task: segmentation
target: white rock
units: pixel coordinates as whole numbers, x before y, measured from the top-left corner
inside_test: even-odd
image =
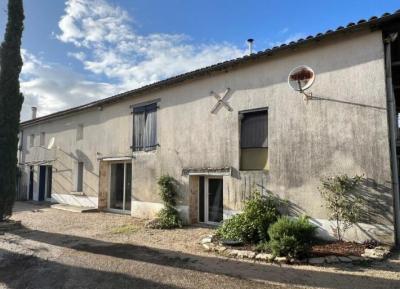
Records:
[[[236,257],[240,251],[238,250],[227,250],[227,254],[232,257]]]
[[[226,247],[222,246],[218,246],[216,247],[216,251],[218,251],[220,253],[224,252],[228,249]]]
[[[275,262],[280,263],[286,263],[287,262],[287,258],[285,257],[275,257],[274,260]]]
[[[212,237],[206,237],[201,240],[201,244],[211,243],[212,241]]]
[[[390,251],[389,247],[379,246],[372,249],[369,249],[367,248],[362,256],[366,258],[378,260],[381,260],[385,258],[389,255]]]
[[[239,250],[237,256],[239,258],[247,258],[251,259],[255,257],[255,252],[244,250]]]
[[[271,254],[263,253],[259,253],[261,254],[257,254],[255,257],[256,260],[268,261],[272,259],[273,259],[273,255]]]

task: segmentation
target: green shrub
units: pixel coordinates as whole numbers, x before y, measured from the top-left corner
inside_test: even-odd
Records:
[[[171,229],[179,227],[182,227],[182,222],[179,215],[179,212],[175,209],[177,193],[175,187],[175,180],[171,177],[167,175],[159,177],[158,183],[160,190],[160,196],[164,203],[164,208],[158,212],[156,221],[150,223],[149,227],[159,229]]]
[[[175,228],[182,227],[182,222],[176,209],[172,207],[164,207],[158,214],[158,219],[156,223],[154,224],[153,228],[162,229],[171,229]]]
[[[298,219],[293,219],[286,216],[281,218],[269,228],[268,232],[270,239],[269,246],[274,256],[303,257],[308,255],[312,243],[315,238],[316,230],[317,227],[310,223],[307,217],[302,217]]]
[[[256,191],[245,203],[243,212],[225,221],[224,222],[217,231],[217,236],[224,240],[228,240],[241,241],[247,243],[256,243],[268,240],[268,234],[267,234],[269,226],[276,221],[280,214],[277,208],[278,206],[278,200],[271,195],[262,195]]]
[[[162,175],[158,180],[157,184],[159,185],[160,191],[160,196],[165,205],[165,206],[169,206],[172,207],[176,206],[176,198],[177,194],[175,188],[175,182],[174,178],[168,175]]]

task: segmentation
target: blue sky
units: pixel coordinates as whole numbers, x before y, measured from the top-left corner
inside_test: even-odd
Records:
[[[28,119],[30,106],[39,106],[39,115],[43,115],[73,106],[106,97],[110,95],[217,62],[241,56],[246,50],[246,38],[255,38],[255,50],[263,50],[269,47],[323,31],[361,19],[400,9],[399,1],[360,0],[334,1],[263,1],[249,0],[245,1],[211,0],[141,0],[25,0],[26,25],[23,41],[23,55],[25,63],[21,77],[21,87],[26,96],[21,119]],[[3,36],[6,17],[6,0],[0,0],[0,36]]]

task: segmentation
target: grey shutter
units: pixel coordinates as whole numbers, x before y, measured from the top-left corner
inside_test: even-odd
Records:
[[[264,148],[268,147],[268,123],[267,110],[263,111],[260,111],[243,114],[243,117],[241,123],[241,148]]]

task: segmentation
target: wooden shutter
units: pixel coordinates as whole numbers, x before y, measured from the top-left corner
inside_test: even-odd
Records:
[[[262,111],[252,112],[243,114],[241,122],[241,148],[264,148],[268,147],[268,119],[267,110]]]

